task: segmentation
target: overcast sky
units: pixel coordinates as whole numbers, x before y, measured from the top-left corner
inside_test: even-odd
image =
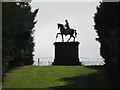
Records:
[[[35,46],[35,50],[34,54],[35,54],[34,58],[43,57],[54,57],[54,47],[53,43],[55,42],[55,38],[56,34],[60,31],[57,28],[57,23],[60,23],[65,24],[65,19],[68,19],[69,25],[70,23],[70,28],[76,29],[78,34],[77,33],[77,37],[76,41],[80,42],[79,48],[79,56],[82,57],[87,57],[100,58],[99,49],[100,51],[100,45],[95,39],[97,36],[97,34],[94,29],[94,19],[93,21],[94,14],[96,11],[96,6],[100,5],[99,4],[98,0],[97,2],[34,2],[34,0],[33,1],[31,4],[33,10],[37,8],[39,8],[39,11],[37,15],[36,20],[38,20],[37,24],[36,24],[34,29],[36,30],[34,36]],[[56,41],[61,41],[61,36],[58,36],[58,40]],[[65,40],[67,40],[69,36],[65,37],[64,35]],[[71,41],[73,40],[72,38]]]

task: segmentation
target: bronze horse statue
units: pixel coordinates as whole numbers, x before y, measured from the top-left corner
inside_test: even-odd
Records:
[[[63,43],[64,41],[63,35],[68,36],[66,35],[70,35],[70,37],[67,42],[69,42],[69,41],[71,38],[72,36],[74,38],[74,42],[75,42],[75,38],[76,38],[77,34],[76,30],[72,29],[65,29],[63,24],[59,24],[58,22],[57,26],[58,24],[58,29],[60,29],[60,33],[57,33],[56,37],[56,41],[59,34],[60,36],[61,34],[62,40]],[[74,35],[75,32],[75,36]]]

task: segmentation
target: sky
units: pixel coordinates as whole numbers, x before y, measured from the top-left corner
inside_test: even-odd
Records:
[[[55,35],[61,31],[58,29],[57,28],[57,23],[65,24],[65,20],[67,19],[69,23],[70,27],[77,30],[77,35],[76,42],[77,40],[80,44],[79,45],[79,57],[97,58],[101,58],[99,51],[100,51],[100,44],[95,39],[97,36],[97,34],[95,30],[94,29],[94,18],[93,20],[94,15],[96,12],[96,6],[100,5],[99,4],[99,1],[93,2],[33,2],[36,0],[33,0],[31,4],[32,8],[32,10],[39,9],[39,11],[35,19],[37,22],[34,28],[35,31],[34,36],[35,47],[34,56],[35,54],[34,58],[47,57],[54,57],[54,47],[53,43],[55,42],[60,42],[62,40],[60,35],[57,40],[58,41],[55,41]],[[65,42],[69,38],[69,34],[68,36],[64,36]],[[74,40],[72,39],[72,37],[70,41]]]

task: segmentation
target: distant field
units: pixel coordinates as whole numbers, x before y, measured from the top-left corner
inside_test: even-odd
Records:
[[[13,70],[7,73],[6,72],[5,81],[3,84],[3,88],[46,88],[50,89],[63,88],[98,88],[111,87],[110,81],[109,80],[107,76],[101,69],[101,68],[98,69],[90,68],[83,66],[23,66],[25,67],[20,67]]]

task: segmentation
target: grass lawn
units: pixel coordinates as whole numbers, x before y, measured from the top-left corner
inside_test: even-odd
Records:
[[[10,71],[7,73],[6,74],[3,85],[3,88],[45,88],[49,89],[64,88],[102,88],[109,87],[113,86],[111,85],[109,80],[106,74],[100,69],[91,68],[83,66],[23,66],[25,67],[20,67]]]

